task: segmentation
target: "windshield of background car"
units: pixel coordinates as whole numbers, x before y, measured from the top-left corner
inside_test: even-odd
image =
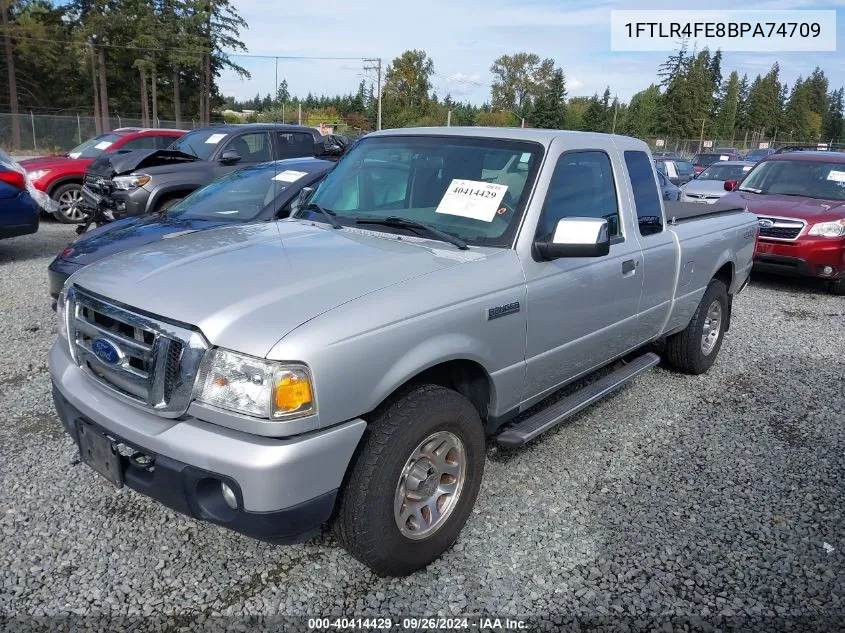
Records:
[[[309,180],[309,174],[301,170],[281,169],[271,163],[255,168],[249,168],[234,172],[196,191],[169,209],[168,216],[183,219],[198,219],[236,222],[253,220],[269,206],[281,203],[277,199],[291,187],[299,188],[298,180]]]
[[[730,158],[726,155],[713,153],[708,153],[704,154],[697,154],[693,157],[692,162],[695,165],[699,165],[708,166],[720,160],[727,160]],[[724,159],[720,158],[725,155]]]
[[[698,180],[703,181],[712,180],[716,181],[737,180],[741,180],[744,176],[750,170],[750,166],[738,165],[727,165],[715,163],[708,167],[699,175]]]
[[[68,153],[69,157],[75,159],[79,158],[88,159],[92,159],[99,156],[114,143],[121,138],[119,135],[109,134],[104,134],[87,141],[79,145]]]
[[[340,224],[355,225],[357,220],[395,217],[424,223],[474,245],[509,246],[516,231],[542,158],[542,146],[531,142],[499,139],[450,136],[385,136],[365,139],[356,144],[320,186],[309,201],[335,213]],[[318,221],[326,221],[321,213],[306,210],[297,214]],[[404,233],[408,230],[362,224],[362,228]],[[419,237],[430,238],[421,230]]]
[[[694,168],[692,163],[688,161],[684,160],[677,160],[675,161],[679,174],[684,176],[688,175],[692,175],[694,172]]]
[[[213,128],[194,131],[180,137],[166,149],[178,151],[195,156],[201,160],[207,160],[221,142],[225,140],[229,135]]]
[[[748,175],[738,190],[761,194],[787,195],[839,201],[845,200],[845,163],[799,160],[768,160],[759,163]]]

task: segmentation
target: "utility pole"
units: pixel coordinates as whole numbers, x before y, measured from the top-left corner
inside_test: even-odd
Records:
[[[377,130],[382,130],[382,92],[381,88],[382,78],[382,58],[372,58],[370,59],[364,59],[364,70],[366,71],[377,70]]]
[[[92,75],[93,114],[95,125],[95,131],[98,136],[102,133],[102,123],[100,115],[99,98],[98,85],[97,80],[96,53],[92,39],[89,43],[91,50]]]
[[[11,140],[11,147],[18,150],[21,146],[21,127],[19,113],[19,105],[14,61],[13,44],[9,29],[9,12],[11,8],[11,2],[8,0],[0,2],[0,23],[3,27],[9,92],[10,102],[11,126],[12,133]]]
[[[301,102],[299,103],[298,112],[298,124],[301,125],[302,125],[302,111]]]
[[[276,102],[278,99],[278,92],[279,88],[278,75],[278,57],[275,57],[275,79],[274,90],[276,93]],[[273,109],[274,113],[277,111],[278,103],[276,103],[276,107]],[[284,123],[284,113],[281,121]]]
[[[102,122],[103,132],[109,132],[111,128],[109,117],[108,102],[106,73],[105,52],[105,48],[102,41],[96,40],[98,49],[98,65],[100,84],[99,88],[100,100],[100,111]]]
[[[450,127],[451,125],[451,118],[452,112],[451,108],[448,112],[447,117],[447,127]]]
[[[614,95],[614,107],[615,105],[612,127],[612,134],[615,134],[615,130],[617,118],[618,108],[618,99],[617,95]]]
[[[700,119],[695,119],[695,121],[701,121],[701,128],[699,145],[698,150],[699,154],[702,151],[704,131],[705,124],[706,122],[706,118],[702,118]]]

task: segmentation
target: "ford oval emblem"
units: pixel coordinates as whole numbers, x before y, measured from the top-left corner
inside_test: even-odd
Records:
[[[99,359],[105,363],[114,365],[120,360],[121,354],[118,348],[108,340],[103,338],[97,338],[92,340],[91,346],[94,353]]]
[[[758,219],[758,224],[760,228],[770,228],[774,226],[775,222],[769,219]]]

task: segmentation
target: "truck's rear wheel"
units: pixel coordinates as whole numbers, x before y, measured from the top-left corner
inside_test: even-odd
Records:
[[[696,311],[686,329],[668,339],[666,343],[665,358],[671,367],[681,372],[691,374],[702,374],[709,370],[714,363],[721,347],[728,322],[728,299],[726,286],[722,281],[714,279],[710,282]]]
[[[472,509],[482,480],[485,456],[485,437],[477,411],[465,397],[451,390],[435,385],[421,385],[376,412],[369,425],[344,488],[334,528],[338,538],[349,552],[379,575],[403,576],[422,568],[436,559],[455,542]]]

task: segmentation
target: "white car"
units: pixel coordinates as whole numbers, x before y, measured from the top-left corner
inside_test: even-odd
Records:
[[[754,162],[740,161],[719,161],[709,166],[694,179],[681,187],[680,201],[712,204],[718,202],[721,197],[728,193],[724,187],[724,183],[729,180],[741,181],[754,165]]]

